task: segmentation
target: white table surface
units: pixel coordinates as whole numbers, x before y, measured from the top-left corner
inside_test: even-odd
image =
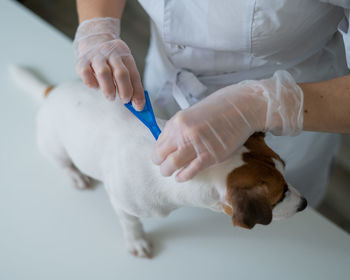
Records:
[[[72,188],[62,172],[51,165],[38,153],[35,142],[35,115],[38,105],[27,95],[15,87],[8,75],[7,68],[10,63],[18,63],[36,68],[54,83],[58,83],[75,78],[73,57],[70,40],[27,10],[14,2],[1,0],[0,5],[0,211],[0,280],[31,279],[104,279],[204,279],[350,279],[350,236],[310,209],[291,218],[266,227],[258,226],[251,231],[231,227],[230,217],[201,209],[182,209],[174,212],[167,219],[151,219],[145,221],[145,228],[154,244],[155,256],[153,260],[136,259],[128,254],[125,249],[119,224],[102,186],[86,191],[78,191]]]

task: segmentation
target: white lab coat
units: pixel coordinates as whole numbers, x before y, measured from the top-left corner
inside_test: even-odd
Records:
[[[284,69],[291,73],[297,82],[307,82],[320,81],[343,75],[348,72],[345,55],[344,42],[350,66],[350,39],[348,23],[350,0],[138,0],[151,17],[151,43],[146,62],[144,84],[157,108],[155,112],[164,117],[170,117],[177,111],[195,103],[219,88],[248,79],[270,78],[277,69]],[[310,204],[315,206],[323,197],[327,182],[332,159],[338,148],[338,136],[333,134],[305,132],[295,137],[274,136],[267,133],[266,141],[286,162],[286,177],[308,200]]]

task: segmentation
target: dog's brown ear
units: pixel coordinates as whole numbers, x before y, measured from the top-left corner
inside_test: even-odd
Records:
[[[266,196],[267,188],[266,184],[261,186],[256,186],[253,188],[238,188],[233,191],[231,196],[232,202],[232,221],[234,225],[249,229],[253,228],[257,224],[261,224],[266,225],[270,223],[272,219],[272,208],[269,203]]]

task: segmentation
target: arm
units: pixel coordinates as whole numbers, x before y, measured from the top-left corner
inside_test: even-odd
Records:
[[[325,131],[343,133],[350,132],[350,75],[324,82],[297,84],[292,76],[287,71],[276,71],[272,78],[261,80],[247,80],[218,90],[191,107],[177,113],[167,122],[157,141],[153,155],[153,163],[160,165],[161,173],[165,176],[169,176],[180,169],[175,178],[180,182],[190,179],[200,171],[209,166],[227,159],[244,143],[251,134],[257,131],[268,131],[275,135],[296,135],[302,130]]]
[[[77,8],[79,19],[79,23],[92,18],[101,17],[112,17],[121,19],[126,0],[97,0],[99,1],[93,0],[77,0]]]
[[[345,76],[325,81],[313,83],[304,83],[298,85],[303,89],[304,96],[304,130],[328,132],[341,133],[350,133],[350,75]]]

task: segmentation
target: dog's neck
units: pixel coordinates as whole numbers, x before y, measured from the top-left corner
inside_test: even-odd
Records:
[[[205,208],[215,211],[223,212],[222,204],[227,204],[226,197],[226,179],[228,174],[234,169],[242,165],[243,164],[242,155],[247,149],[244,147],[238,150],[236,154],[226,161],[212,166],[198,173],[195,177],[188,181],[181,183],[176,182],[175,175],[169,178],[169,183],[170,187],[171,195],[170,195],[172,203],[178,207],[187,206]]]

